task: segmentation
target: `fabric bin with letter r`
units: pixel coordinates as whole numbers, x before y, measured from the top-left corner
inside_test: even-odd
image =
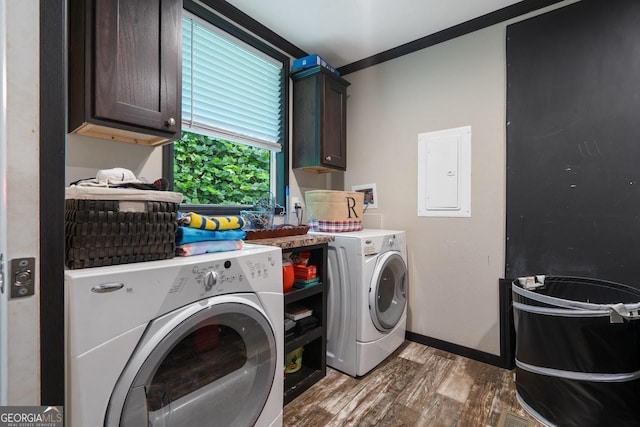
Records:
[[[312,231],[336,232],[357,231],[362,229],[362,219],[364,208],[364,194],[360,192],[334,191],[326,190],[314,190],[305,192],[305,199],[307,210],[307,215],[309,226]]]

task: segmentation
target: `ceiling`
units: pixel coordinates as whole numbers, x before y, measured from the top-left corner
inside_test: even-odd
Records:
[[[333,66],[337,68],[473,19],[519,2],[519,0],[326,0],[319,1],[303,0],[272,0],[266,1],[244,0],[226,0],[232,5],[306,52],[318,54]]]

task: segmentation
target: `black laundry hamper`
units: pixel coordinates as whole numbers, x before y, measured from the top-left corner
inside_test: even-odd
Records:
[[[640,290],[618,283],[586,278],[551,276],[537,276],[516,279],[512,284],[513,304],[516,333],[516,387],[518,401],[532,416],[545,425],[569,427],[612,426],[640,426],[640,294]]]

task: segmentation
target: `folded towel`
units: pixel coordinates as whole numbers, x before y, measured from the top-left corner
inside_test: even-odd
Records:
[[[240,229],[234,230],[212,231],[192,228],[181,226],[177,228],[175,236],[177,245],[196,242],[209,241],[232,240],[243,240],[246,236],[246,232]]]
[[[73,185],[65,189],[65,199],[101,200],[136,201],[155,201],[176,203],[180,203],[184,197],[180,193],[165,191],[146,191],[132,189],[91,187]]]
[[[214,216],[208,217],[191,212],[189,213],[183,214],[179,220],[180,224],[193,228],[207,230],[233,230],[243,228],[245,224],[244,219],[240,216]]]
[[[220,241],[197,242],[181,245],[176,247],[176,256],[189,256],[207,253],[230,251],[242,249],[244,244],[243,240],[224,240]]]
[[[124,168],[113,168],[111,169],[98,170],[95,178],[82,179],[73,183],[79,186],[104,187],[108,187],[116,185],[131,184],[145,184],[145,182],[138,179],[132,171]]]

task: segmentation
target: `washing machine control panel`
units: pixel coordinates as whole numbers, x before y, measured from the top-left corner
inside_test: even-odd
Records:
[[[376,255],[390,250],[399,251],[406,251],[406,238],[404,233],[397,232],[399,233],[391,233],[384,235],[380,235],[367,237],[361,240],[362,244],[362,255],[369,256]]]

